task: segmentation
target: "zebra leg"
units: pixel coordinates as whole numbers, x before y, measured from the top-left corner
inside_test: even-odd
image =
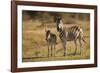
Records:
[[[54,43],[54,45],[54,57],[55,55],[56,48]]]
[[[50,54],[49,49],[49,43],[48,46],[48,58],[49,56],[49,52]]]
[[[82,48],[82,39],[79,39],[80,47],[80,56],[81,54],[83,49]]]
[[[51,45],[51,55],[52,57],[53,49],[53,45]]]
[[[67,55],[66,50],[66,42],[63,42],[64,54],[65,57]]]
[[[77,42],[78,41],[74,40],[75,47],[75,51],[73,55],[75,55],[77,50]]]

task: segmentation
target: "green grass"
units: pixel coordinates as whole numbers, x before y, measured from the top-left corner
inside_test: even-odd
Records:
[[[63,54],[63,50],[58,34],[56,30],[55,23],[49,24],[45,24],[47,28],[48,29],[52,30],[50,31],[56,34],[57,36],[57,40],[58,44],[56,46],[56,51],[55,56],[49,57],[48,56],[48,51],[47,44],[45,38],[45,27],[42,27],[40,22],[30,20],[28,21],[23,21],[23,35],[22,42],[23,40],[22,45],[22,59],[23,57],[22,61],[25,62],[29,62],[44,61],[52,61],[56,60],[54,61],[59,60],[74,60],[89,59],[90,57],[90,41],[89,43],[90,39],[89,41],[90,34],[89,36],[90,32],[89,23],[88,21],[84,23],[87,24],[83,26],[86,28],[84,30],[85,39],[87,43],[84,43],[83,46],[83,51],[81,55],[79,54],[80,52],[80,46],[77,40],[78,46],[77,53],[76,55],[72,55],[74,52],[75,46],[73,42],[68,42],[66,46],[68,55],[64,57]],[[83,25],[83,22],[81,21],[77,21],[77,25],[78,24],[82,27],[83,27],[82,23]],[[86,25],[88,27],[85,27]]]

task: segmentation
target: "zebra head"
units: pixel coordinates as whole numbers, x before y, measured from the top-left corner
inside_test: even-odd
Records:
[[[47,30],[46,33],[46,39],[47,41],[50,36],[50,30]]]
[[[56,19],[57,31],[59,32],[63,30],[63,26],[62,19],[61,17],[56,17]]]

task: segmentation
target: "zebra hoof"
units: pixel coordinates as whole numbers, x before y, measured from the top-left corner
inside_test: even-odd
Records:
[[[77,54],[75,53],[71,54],[75,56]]]
[[[79,53],[79,55],[82,55],[82,53]]]

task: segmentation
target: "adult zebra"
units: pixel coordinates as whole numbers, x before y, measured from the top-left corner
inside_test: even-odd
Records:
[[[61,40],[64,50],[64,56],[67,55],[66,48],[67,41],[74,41],[75,47],[75,52],[72,54],[75,55],[76,54],[77,48],[77,40],[79,40],[80,46],[80,53],[81,55],[83,45],[82,42],[82,41],[86,42],[85,41],[83,37],[83,32],[82,28],[81,28],[77,25],[70,26],[69,24],[70,27],[68,27],[64,26],[62,21],[61,17],[56,17],[56,19],[57,31],[59,32],[59,36]]]

